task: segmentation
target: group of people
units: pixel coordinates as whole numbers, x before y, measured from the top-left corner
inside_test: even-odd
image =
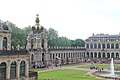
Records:
[[[97,66],[90,66],[90,69],[95,69],[101,72],[102,70],[103,72],[104,68],[100,68]]]

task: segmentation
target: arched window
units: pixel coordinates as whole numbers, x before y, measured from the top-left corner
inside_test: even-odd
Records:
[[[24,77],[25,75],[25,61],[21,61],[20,66],[20,77]]]
[[[98,44],[98,49],[101,49],[101,44]]]
[[[93,53],[91,51],[91,58],[93,58]]]
[[[105,53],[103,53],[103,58],[105,58]]]
[[[114,53],[112,53],[111,56],[111,58],[114,58]]]
[[[5,30],[9,30],[8,27],[7,23],[5,21],[3,24],[3,29]]]
[[[46,54],[42,53],[42,61],[44,64],[45,60],[45,55]],[[55,54],[54,57],[55,59]]]
[[[104,49],[105,48],[105,44],[102,44],[102,48]]]
[[[119,45],[120,44],[116,43],[116,49],[119,49]]]
[[[108,43],[107,45],[107,49],[109,49],[110,48],[110,44]]]
[[[88,44],[86,46],[89,50],[89,44]]]
[[[3,39],[3,50],[5,47],[7,51],[7,38],[5,36]]]
[[[114,48],[114,44],[112,42],[111,47],[113,50]]]
[[[95,51],[95,58],[97,58],[97,53]]]
[[[53,59],[55,59],[55,55],[53,53]]]
[[[60,57],[60,52],[58,55],[59,59]]]
[[[87,52],[87,56],[89,59],[89,52]]]
[[[90,44],[90,48],[93,49],[93,44]]]
[[[0,80],[6,80],[6,63],[4,62],[0,64]]]
[[[101,58],[101,53],[99,51],[98,56],[98,58]]]
[[[33,49],[34,45],[34,41],[35,40],[31,39],[31,49]]]
[[[50,52],[50,60],[52,60],[52,54]]]
[[[63,57],[63,53],[61,53],[61,60]],[[72,52],[71,54],[71,59],[72,57]]]
[[[94,44],[94,49],[98,48],[97,47],[97,44]]]
[[[107,53],[107,58],[110,58],[110,53]]]
[[[32,53],[31,57],[31,61],[32,63],[34,59],[34,55]]]
[[[116,58],[119,58],[119,53],[116,53]]]
[[[42,47],[44,50],[44,39],[42,39]]]
[[[10,70],[10,79],[15,79],[16,77],[16,65],[17,65],[15,61],[11,63]]]

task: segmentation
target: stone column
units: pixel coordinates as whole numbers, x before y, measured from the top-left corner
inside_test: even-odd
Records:
[[[91,51],[89,54],[89,58],[91,58]],[[82,55],[82,57],[83,57],[83,56]]]
[[[119,55],[119,59],[120,57],[120,53],[118,53]]]
[[[97,59],[98,57],[98,51],[97,53]]]
[[[103,52],[101,52],[101,58],[103,58]]]
[[[105,53],[106,58],[108,58],[107,53]]]
[[[93,58],[96,57],[94,56],[95,52],[93,50]]]
[[[114,58],[116,58],[116,53],[114,51]]]
[[[111,57],[111,52],[110,54],[110,59]]]
[[[9,80],[10,78],[10,62],[8,62],[6,68],[6,79]]]
[[[26,61],[25,72],[25,76],[28,77],[29,77],[29,63],[30,62]]]
[[[19,59],[17,63],[16,74],[16,78],[19,79],[20,77],[20,61]]]

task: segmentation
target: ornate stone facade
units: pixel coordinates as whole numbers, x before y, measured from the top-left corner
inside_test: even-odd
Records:
[[[48,43],[46,34],[45,33],[43,26],[42,28],[39,22],[40,21],[38,16],[37,14],[36,21],[35,19],[36,23],[35,26],[32,27],[32,31],[29,34],[27,38],[28,43],[27,45],[27,49],[28,49],[31,56],[30,55],[30,60],[31,66],[35,65],[39,66],[43,65],[47,67],[48,66],[52,65],[56,65],[56,66],[58,65],[70,63],[84,62],[85,58],[86,60],[85,56],[86,50],[85,48],[75,47],[48,47]]]
[[[0,20],[0,50],[2,50],[4,48],[9,49],[7,50],[11,49],[11,23],[8,22],[4,22]]]
[[[30,57],[28,53],[28,51],[24,50],[20,51],[22,50],[10,50],[11,48],[11,24],[10,22],[6,22],[0,21],[0,80],[22,80],[20,79],[25,80],[29,80],[29,63]]]
[[[102,59],[108,59],[112,58],[119,59],[120,57],[120,51],[119,53],[120,47],[120,35],[115,35],[101,34],[96,34],[98,35],[94,35],[86,39],[86,50],[87,50],[86,54],[88,58],[93,58],[93,59],[97,58]]]

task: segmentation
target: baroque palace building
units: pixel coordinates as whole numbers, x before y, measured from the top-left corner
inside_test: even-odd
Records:
[[[120,57],[120,34],[116,35],[101,34],[94,35],[94,33],[92,36],[86,39],[86,47],[85,45],[86,49],[86,55],[88,58],[99,59],[111,59],[109,58],[119,59]]]
[[[100,34],[94,35],[94,34],[85,40],[85,47],[48,47],[48,38],[45,31],[44,27],[40,25],[39,15],[36,16],[35,24],[36,25],[32,26],[32,32],[31,30],[27,37],[27,45],[25,50],[13,50],[15,49],[10,50],[11,48],[11,24],[8,22],[4,22],[0,21],[0,80],[37,80],[36,77],[34,79],[33,77],[38,75],[35,73],[29,73],[29,68],[41,66],[46,66],[44,67],[53,66],[59,66],[65,64],[77,63],[88,62],[95,61],[93,62],[102,61],[109,61],[110,58],[119,59],[120,57],[120,35],[116,35]]]
[[[57,66],[63,64],[69,63],[84,62],[86,50],[85,48],[77,47],[48,47],[48,43],[47,36],[45,32],[44,27],[40,25],[39,15],[37,15],[35,22],[37,23],[32,27],[32,31],[28,34],[27,41],[28,42],[27,45],[27,50],[29,50],[30,56],[30,63],[32,67],[34,65],[39,66],[43,65],[48,66],[55,65]]]
[[[30,58],[29,54],[27,50],[10,50],[11,48],[11,24],[10,22],[6,22],[0,21],[0,80],[30,80],[29,75],[30,75],[29,70],[29,62]]]

